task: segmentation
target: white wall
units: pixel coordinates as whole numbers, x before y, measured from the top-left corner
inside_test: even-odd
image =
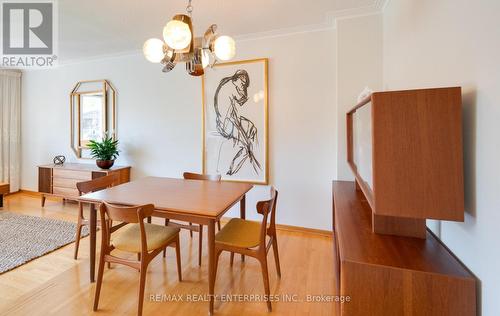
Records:
[[[498,15],[500,11],[500,2],[495,0],[470,1],[466,0],[399,0],[390,2],[384,14],[384,83],[386,89],[400,89],[447,86],[463,86],[464,144],[466,217],[464,223],[441,222],[441,238],[450,248],[481,280],[482,302],[483,315],[492,316],[500,314],[500,274],[498,270],[500,263],[499,241],[500,237],[500,170],[499,166],[500,144],[500,88],[500,68],[499,64],[500,50],[500,28],[498,22]]]
[[[338,139],[337,174],[339,180],[354,180],[353,174],[347,163],[346,113],[356,105],[358,96],[366,86],[375,91],[381,90],[382,86],[382,18],[381,14],[376,14],[359,17],[339,19],[337,22],[337,80],[338,122],[337,127]]]
[[[122,152],[117,164],[131,164],[133,179],[149,175],[173,177],[180,177],[183,171],[201,171],[201,108],[201,79],[188,76],[181,65],[171,73],[163,74],[159,65],[147,63],[140,53],[104,59],[63,66],[53,70],[27,71],[23,78],[22,129],[22,189],[37,190],[37,165],[49,163],[56,154],[64,154],[68,157],[74,157],[70,149],[69,94],[76,81],[94,79],[109,79],[118,90],[118,131]],[[327,30],[278,37],[246,40],[237,43],[238,54],[237,59],[270,58],[269,71],[270,117],[270,181],[280,192],[278,223],[331,230],[331,181],[335,178],[336,154],[336,143],[335,76],[333,71],[335,60],[335,30]],[[265,198],[264,189],[259,188],[250,192],[248,200],[248,216],[256,218],[254,208],[256,200]]]

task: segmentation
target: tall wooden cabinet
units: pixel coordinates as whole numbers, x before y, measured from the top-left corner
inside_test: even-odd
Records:
[[[373,211],[373,232],[426,238],[425,219],[438,219],[456,221],[464,221],[464,200],[461,87],[375,92],[354,107],[347,114],[347,124],[348,162],[358,183]]]
[[[131,181],[130,180],[130,166],[117,166],[110,169],[101,169],[93,164],[66,163],[63,165],[42,165],[38,167],[39,171],[39,180],[38,189],[41,194],[42,192],[42,206],[44,206],[46,197],[49,196],[55,196],[70,200],[74,200],[80,195],[76,187],[76,183],[93,179],[111,174],[118,174],[119,184]]]

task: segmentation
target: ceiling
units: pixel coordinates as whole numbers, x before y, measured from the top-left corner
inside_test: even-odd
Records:
[[[59,0],[59,57],[62,62],[92,57],[140,50],[145,40],[154,37],[160,38],[163,27],[174,14],[184,13],[188,0]],[[343,15],[347,12],[356,12],[355,10],[376,8],[381,0],[316,0],[312,1],[294,0],[193,0],[194,11],[193,17],[196,34],[202,34],[210,24],[218,23],[220,33],[237,37],[250,37],[260,33],[274,31],[285,32],[290,29],[319,27],[328,25],[328,16]]]

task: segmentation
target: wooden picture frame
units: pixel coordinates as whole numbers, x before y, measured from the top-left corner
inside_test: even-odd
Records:
[[[260,184],[269,184],[269,118],[268,109],[269,105],[268,94],[268,58],[259,59],[247,60],[216,64],[213,68],[206,72],[202,78],[202,104],[203,108],[202,123],[202,160],[204,174],[221,174],[222,180]]]

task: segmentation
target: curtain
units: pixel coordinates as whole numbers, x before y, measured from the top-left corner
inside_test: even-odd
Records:
[[[20,118],[21,96],[21,72],[13,70],[0,70],[0,182],[6,182],[10,184],[10,192],[17,192],[20,188]]]

